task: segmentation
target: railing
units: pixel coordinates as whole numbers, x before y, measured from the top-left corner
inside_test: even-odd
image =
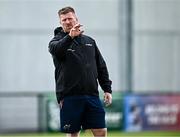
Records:
[[[0,133],[13,132],[39,132],[46,131],[47,129],[47,123],[46,116],[47,118],[46,101],[48,97],[49,99],[51,93],[45,92],[47,93],[42,93],[24,92],[0,92]],[[52,99],[53,97],[54,93],[53,95],[52,93]]]

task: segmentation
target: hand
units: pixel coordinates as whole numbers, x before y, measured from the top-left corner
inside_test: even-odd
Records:
[[[79,24],[74,25],[72,29],[70,31],[69,35],[73,38],[76,36],[78,36],[84,32],[84,31],[79,28],[82,26],[82,25],[78,23]]]
[[[107,92],[105,92],[104,95],[104,102],[106,106],[109,106],[112,102],[112,97],[111,93]]]

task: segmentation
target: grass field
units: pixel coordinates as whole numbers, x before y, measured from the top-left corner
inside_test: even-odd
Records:
[[[108,137],[180,137],[180,131],[173,132],[171,131],[172,132],[166,131],[159,131],[143,132],[128,132],[130,133],[125,132],[113,131],[109,131],[108,133]],[[28,133],[30,134],[26,133],[21,133],[23,134],[8,134],[0,135],[0,137],[65,137],[65,134],[59,133]],[[80,135],[80,137],[93,137],[91,133],[92,132],[86,131],[88,132],[82,132]]]

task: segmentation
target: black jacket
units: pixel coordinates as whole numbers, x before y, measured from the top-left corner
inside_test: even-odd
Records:
[[[85,35],[81,35],[73,39],[66,33],[64,33],[61,27],[59,27],[55,29],[54,34],[55,35],[53,39],[49,42],[49,51],[52,55],[55,68],[56,95],[58,103],[59,103],[61,99],[66,96],[79,95],[93,95],[97,96],[99,95],[98,88],[98,84],[97,80],[99,81],[101,88],[106,92],[112,93],[111,87],[111,83],[112,83],[109,79],[109,77],[106,65],[104,60],[101,54],[96,45],[95,40]]]

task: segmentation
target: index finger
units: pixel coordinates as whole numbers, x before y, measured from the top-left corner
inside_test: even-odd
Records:
[[[78,24],[75,25],[74,28],[78,28],[84,25],[78,23]]]

